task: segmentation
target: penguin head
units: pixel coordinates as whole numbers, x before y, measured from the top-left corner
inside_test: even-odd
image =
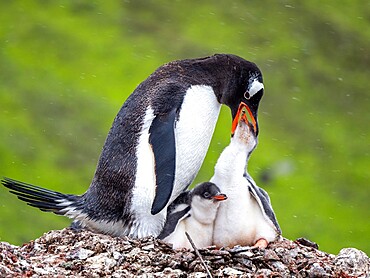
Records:
[[[208,200],[213,202],[217,202],[222,201],[227,199],[227,197],[225,194],[221,193],[220,189],[213,183],[211,182],[205,182],[198,185],[193,189],[192,194],[192,199],[196,196],[200,198],[201,199]]]
[[[217,209],[219,205],[219,202],[227,199],[227,196],[221,192],[219,188],[213,183],[209,182],[205,182],[198,185],[192,190],[191,195],[191,215],[198,221],[204,224],[209,224],[213,222],[216,216]]]
[[[247,108],[254,128],[254,133],[258,136],[258,121],[257,114],[260,101],[264,93],[264,87],[262,73],[256,64],[233,55],[229,55],[230,59],[231,75],[226,86],[224,87],[224,91],[221,98],[221,103],[222,103],[230,107],[232,116],[233,122],[237,121],[240,113],[240,109],[244,107]],[[236,125],[234,123],[232,127],[231,134],[235,132]]]

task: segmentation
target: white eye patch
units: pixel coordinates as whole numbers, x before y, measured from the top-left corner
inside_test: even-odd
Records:
[[[250,87],[246,92],[244,95],[246,99],[250,99],[252,97],[258,92],[262,89],[264,89],[264,87],[263,83],[259,82],[257,78],[255,78],[252,83]]]

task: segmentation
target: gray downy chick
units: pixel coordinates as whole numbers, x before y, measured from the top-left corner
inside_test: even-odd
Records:
[[[183,248],[193,249],[185,234],[186,231],[189,234],[197,248],[202,248],[212,245],[213,229],[214,222],[220,202],[227,199],[226,195],[221,193],[220,189],[214,184],[210,182],[207,182],[197,185],[193,190],[184,192],[169,206],[167,218],[164,228],[158,238],[172,244],[174,249]]]
[[[246,171],[248,161],[251,154],[257,144],[257,138],[253,123],[253,116],[250,112],[247,106],[241,105],[232,129],[233,136],[230,143],[223,151],[217,162],[214,175],[210,181],[216,184],[220,189],[224,193],[228,196],[228,201],[220,204],[215,221],[213,240],[213,244],[219,247],[232,247],[236,245],[266,247],[268,243],[277,239],[281,233],[280,228],[275,216],[268,194],[262,188],[258,187],[250,175]],[[251,123],[247,117],[248,112],[251,118]]]

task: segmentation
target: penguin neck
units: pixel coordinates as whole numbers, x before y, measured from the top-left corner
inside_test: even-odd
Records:
[[[202,199],[202,198],[198,196],[194,196],[192,200],[191,207],[191,216],[198,222],[203,225],[208,225],[213,224],[214,220],[216,216],[218,205],[218,203],[213,203],[213,201]]]
[[[223,151],[216,164],[214,177],[218,180],[225,180],[229,181],[235,177],[238,178],[242,177],[246,171],[247,166],[250,152],[246,145],[236,138],[231,138],[231,142]]]

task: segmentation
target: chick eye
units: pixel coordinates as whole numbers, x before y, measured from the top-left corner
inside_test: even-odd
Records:
[[[211,196],[209,192],[205,192],[203,195],[204,198],[210,198]]]

